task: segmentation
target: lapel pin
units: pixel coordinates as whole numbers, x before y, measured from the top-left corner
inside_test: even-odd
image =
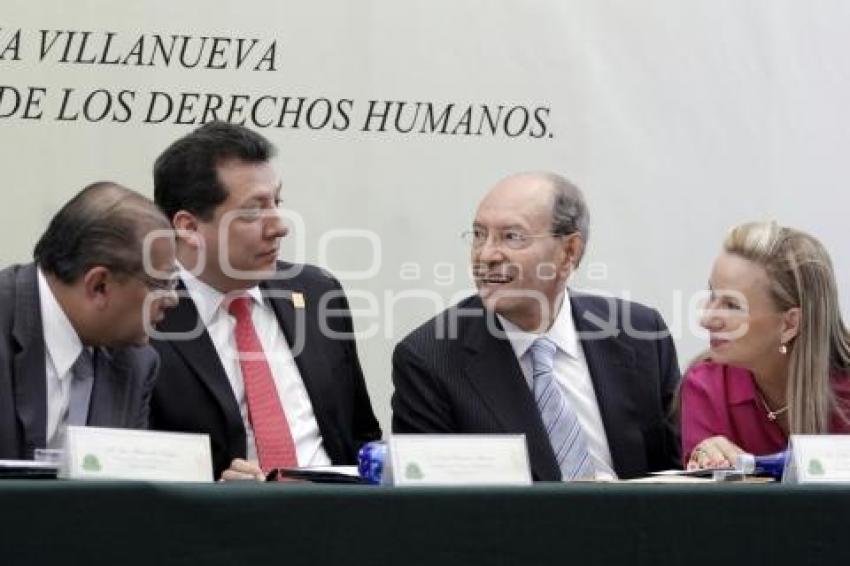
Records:
[[[305,302],[303,293],[299,292],[292,292],[292,301],[294,308],[299,309],[305,308]]]

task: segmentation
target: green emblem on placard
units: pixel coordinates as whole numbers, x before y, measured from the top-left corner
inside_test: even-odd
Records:
[[[407,479],[418,480],[423,479],[424,475],[420,467],[415,463],[409,463],[406,467],[405,472],[405,476]]]
[[[85,471],[92,472],[100,472],[102,468],[98,458],[93,454],[86,454],[83,459],[82,467]]]
[[[823,465],[819,459],[814,458],[809,461],[808,471],[810,475],[816,475],[820,476],[825,474],[825,471]]]

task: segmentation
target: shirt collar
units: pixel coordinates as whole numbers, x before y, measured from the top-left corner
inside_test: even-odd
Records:
[[[38,285],[44,342],[46,349],[57,375],[60,380],[67,376],[83,349],[83,345],[76,331],[52,291],[42,271],[39,267],[37,273]]]
[[[178,262],[178,266],[180,277],[185,284],[186,288],[195,304],[200,319],[205,326],[209,326],[222,304],[227,295],[216,289],[200,279],[185,268],[182,264]],[[255,286],[242,292],[251,297],[256,304],[263,305],[263,297],[258,285]]]
[[[518,359],[522,358],[536,339],[542,336],[546,336],[555,343],[559,349],[574,359],[579,359],[580,346],[577,333],[573,321],[569,293],[565,290],[563,302],[554,322],[550,328],[545,334],[541,334],[524,331],[504,317],[496,314]]]
[[[732,366],[726,366],[722,369],[727,372],[728,396],[730,404],[736,405],[749,403],[756,401],[756,388],[754,378],[751,372],[743,368]]]

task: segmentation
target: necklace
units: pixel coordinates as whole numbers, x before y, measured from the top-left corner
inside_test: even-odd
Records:
[[[758,399],[766,412],[767,419],[773,422],[777,420],[778,416],[788,411],[788,404],[780,408],[775,410],[771,410],[761,393],[759,391],[758,395]]]

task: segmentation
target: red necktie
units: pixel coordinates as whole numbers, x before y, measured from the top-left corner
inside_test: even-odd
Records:
[[[256,332],[251,318],[252,299],[247,296],[238,296],[230,302],[227,310],[236,317],[235,336],[243,378],[249,418],[253,430],[260,467],[267,473],[274,468],[298,466],[296,452],[290,429],[276,389],[271,370]]]

